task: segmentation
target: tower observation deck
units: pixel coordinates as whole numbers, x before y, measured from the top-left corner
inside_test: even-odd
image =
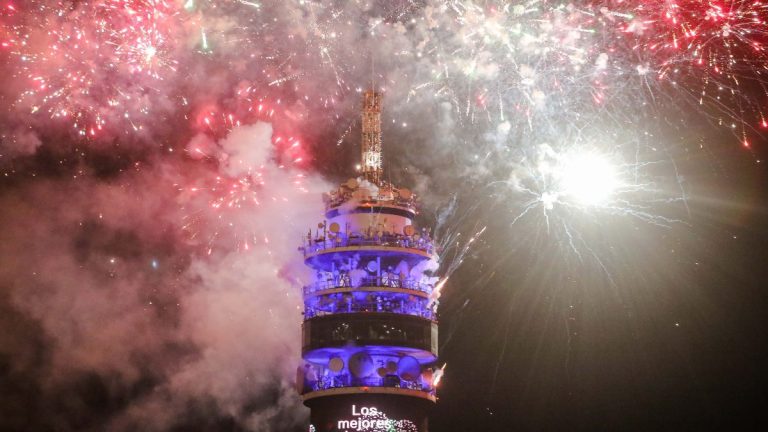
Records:
[[[303,365],[298,369],[297,384],[305,403],[311,410],[311,432],[354,431],[427,432],[427,413],[436,400],[435,387],[437,344],[436,302],[433,296],[437,259],[428,229],[416,229],[412,221],[417,213],[416,198],[408,189],[396,187],[382,179],[380,114],[382,97],[374,91],[367,91],[364,96],[361,177],[350,179],[323,197],[326,204],[325,217],[314,232],[310,230],[300,246],[306,264],[314,270],[314,281],[303,289],[304,319],[302,327],[302,349]]]

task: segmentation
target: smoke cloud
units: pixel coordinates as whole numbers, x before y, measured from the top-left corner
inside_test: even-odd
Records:
[[[105,182],[91,178],[30,181],[1,196],[0,205],[4,209],[0,229],[0,304],[3,333],[0,345],[0,367],[6,384],[0,398],[2,430],[210,430],[225,425],[232,430],[285,431],[297,426],[307,416],[292,385],[299,359],[300,289],[303,267],[296,246],[307,228],[323,212],[319,193],[328,186],[318,177],[305,178],[307,185],[296,186],[297,173],[276,164],[270,124],[239,127],[215,145],[223,160],[204,168],[196,161],[158,162],[147,168],[122,173]],[[227,210],[225,216],[204,214],[194,234],[207,239],[220,229],[221,217],[261,236],[246,253],[217,243],[209,255],[182,227],[186,209],[207,206],[217,191],[190,194],[173,185],[247,172],[246,166],[262,167],[262,182],[257,186],[261,204]]]

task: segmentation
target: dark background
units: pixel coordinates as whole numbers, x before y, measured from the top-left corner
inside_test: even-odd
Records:
[[[701,170],[696,159],[683,164],[682,171],[691,178],[690,216],[686,224],[663,229],[625,220],[607,219],[594,225],[589,236],[608,251],[602,258],[613,280],[587,259],[579,261],[553,244],[541,249],[528,249],[530,235],[523,226],[511,227],[499,208],[499,218],[490,222],[484,249],[472,255],[449,283],[441,312],[442,360],[449,364],[432,424],[435,431],[507,430],[763,430],[766,426],[766,305],[768,218],[765,168],[750,157],[726,148],[713,157],[726,168],[723,175]]]

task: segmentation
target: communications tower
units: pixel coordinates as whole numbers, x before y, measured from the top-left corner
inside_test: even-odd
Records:
[[[302,328],[302,350],[303,364],[298,370],[297,383],[305,405],[311,409],[310,431],[323,432],[352,431],[427,432],[427,412],[436,401],[435,382],[440,373],[436,368],[438,333],[436,318],[436,300],[433,296],[437,259],[428,229],[416,229],[413,223],[417,210],[415,197],[408,189],[396,187],[383,179],[380,112],[381,94],[368,90],[363,96],[361,177],[350,179],[323,197],[326,205],[325,217],[314,231],[310,229],[300,246],[305,262],[314,272],[314,281],[303,289],[304,317]]]

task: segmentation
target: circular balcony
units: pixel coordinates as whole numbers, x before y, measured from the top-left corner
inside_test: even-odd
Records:
[[[335,207],[331,207],[326,210],[326,216],[328,219],[332,219],[342,215],[356,214],[357,213],[386,215],[397,216],[412,219],[417,215],[415,208],[389,204],[385,204],[375,201],[361,201],[357,206],[349,208]]]
[[[331,192],[326,199],[326,213],[339,213],[340,208],[345,207],[349,208],[352,202],[358,207],[388,207],[401,209],[406,212],[412,217],[417,213],[417,207],[415,198],[411,192],[394,188],[390,186],[380,190],[381,194],[367,194],[355,193],[358,186],[355,181],[354,187],[347,187],[337,191]]]
[[[408,294],[427,298],[431,293],[434,288],[432,284],[418,282],[414,279],[407,279],[401,280],[397,277],[381,276],[367,276],[360,279],[355,285],[348,274],[340,274],[339,276],[325,280],[321,280],[304,287],[303,292],[304,297],[308,297],[339,293],[366,291],[374,292],[385,291]]]
[[[395,394],[420,398],[436,402],[436,389],[432,383],[421,378],[410,381],[403,380],[394,375],[382,377],[354,378],[347,374],[323,376],[315,381],[305,379],[301,393],[305,401],[311,399],[327,396],[334,396],[348,394]]]
[[[357,291],[353,293],[333,293],[309,298],[305,301],[304,320],[321,316],[356,313],[369,314],[385,313],[414,316],[432,320],[436,320],[434,305],[428,298],[415,296],[410,293],[399,293],[376,291]]]
[[[431,241],[422,237],[417,239],[411,236],[395,234],[385,235],[375,235],[369,236],[353,234],[348,236],[340,235],[333,238],[329,237],[322,237],[311,240],[307,239],[300,248],[304,252],[305,263],[319,269],[329,269],[330,262],[336,254],[352,252],[365,256],[377,256],[396,255],[407,259],[414,264],[425,259],[434,259],[434,247]]]

